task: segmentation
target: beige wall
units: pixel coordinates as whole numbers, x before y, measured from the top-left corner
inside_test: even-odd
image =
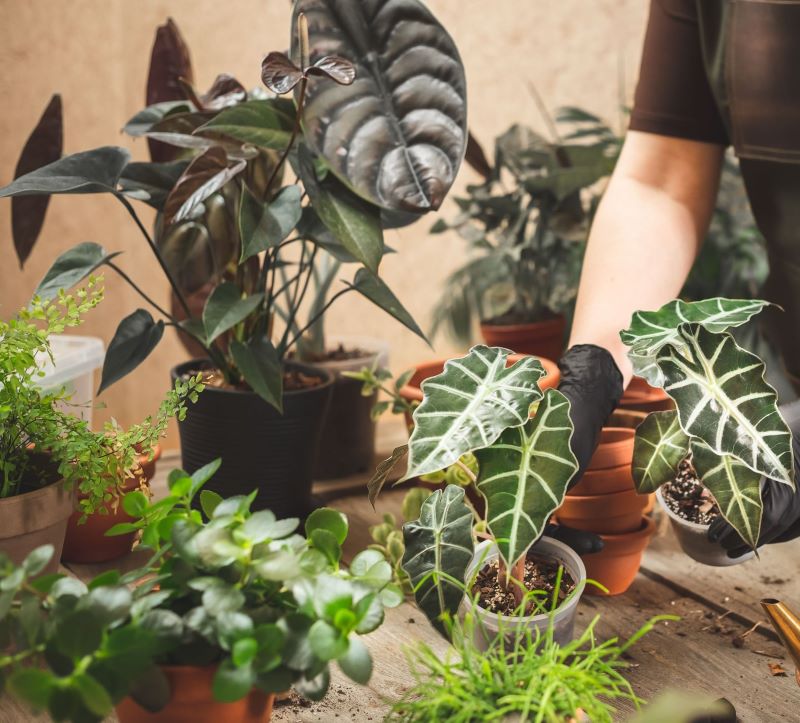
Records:
[[[65,152],[107,144],[126,144],[138,159],[146,158],[146,144],[120,135],[119,128],[142,105],[149,53],[155,27],[172,15],[191,47],[198,86],[204,89],[218,72],[230,72],[249,87],[258,84],[261,56],[287,45],[289,4],[284,0],[29,0],[0,0],[0,185],[10,181],[19,150],[52,92],[62,92],[65,112]],[[430,0],[429,6],[452,33],[464,59],[468,78],[470,127],[490,150],[492,138],[515,120],[542,126],[525,84],[533,81],[548,105],[578,104],[617,122],[618,91],[622,77],[629,96],[635,79],[648,2],[639,0]],[[24,303],[56,254],[81,241],[91,240],[125,253],[120,263],[162,303],[168,293],[153,259],[121,206],[109,197],[62,197],[53,199],[43,235],[23,272],[17,268],[10,232],[10,203],[0,201],[0,314],[7,316]],[[458,238],[427,235],[433,217],[399,232],[389,232],[388,242],[401,252],[385,259],[384,278],[425,328],[443,278],[462,260],[463,248]],[[168,369],[184,356],[175,337],[168,331],[159,347],[137,371],[101,396],[106,408],[97,414],[130,423],[153,411],[168,384]],[[433,354],[423,343],[364,302],[347,296],[329,317],[329,331],[373,335],[391,341],[393,369],[398,370]],[[106,273],[107,300],[88,319],[80,333],[98,335],[108,344],[119,319],[138,306],[138,299],[126,285]],[[452,350],[442,338],[436,344],[437,356]],[[474,179],[466,168],[459,179],[459,186]],[[452,204],[445,202],[444,214],[452,214]]]

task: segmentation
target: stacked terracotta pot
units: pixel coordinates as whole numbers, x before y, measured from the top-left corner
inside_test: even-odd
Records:
[[[640,567],[642,555],[654,530],[654,524],[647,514],[650,498],[636,493],[631,471],[635,422],[628,413],[611,419],[612,424],[626,424],[626,426],[610,426],[602,430],[600,442],[581,481],[569,491],[562,506],[557,512],[557,520],[570,528],[597,533],[604,541],[604,549],[600,552],[583,557],[589,579],[602,584],[611,595],[624,593],[633,581]],[[587,593],[602,593],[598,588],[588,586]]]

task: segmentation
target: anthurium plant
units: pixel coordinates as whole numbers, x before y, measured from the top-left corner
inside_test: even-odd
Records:
[[[138,460],[140,450],[151,450],[163,434],[170,419],[185,414],[187,402],[196,400],[203,387],[198,378],[179,380],[163,401],[157,414],[125,430],[112,419],[99,433],[90,430],[85,420],[70,410],[71,400],[64,390],[43,391],[36,382],[41,373],[37,362],[50,355],[49,336],[80,325],[84,315],[101,301],[103,295],[102,278],[89,277],[88,283],[73,294],[59,293],[52,299],[34,298],[30,305],[8,321],[0,321],[0,498],[6,498],[35,490],[60,479],[81,492],[80,509],[86,514],[118,504],[118,490],[125,480],[141,475]]]
[[[754,549],[758,541],[762,512],[760,481],[763,475],[795,488],[791,433],[780,414],[775,390],[765,381],[765,365],[760,358],[740,346],[728,329],[743,325],[768,305],[765,301],[716,298],[696,302],[672,301],[657,311],[635,312],[629,328],[620,333],[636,373],[655,386],[662,387],[675,402],[676,410],[653,413],[636,430],[632,472],[639,492],[650,493],[676,477],[679,463],[690,455],[699,480],[715,497],[722,515]]]
[[[407,456],[407,471],[401,481],[441,471],[457,464],[485,502],[483,516],[466,502],[464,485],[445,479],[446,487],[433,493],[422,505],[419,519],[403,526],[405,552],[402,564],[412,583],[418,605],[440,630],[444,613],[454,614],[463,597],[466,572],[473,555],[475,533],[493,537],[499,549],[504,582],[523,597],[522,574],[528,550],[542,535],[549,517],[560,505],[579,466],[569,446],[573,429],[569,413],[569,400],[555,388],[542,392],[537,384],[546,372],[537,358],[526,357],[507,367],[508,349],[476,345],[466,356],[447,361],[443,372],[422,382],[423,401],[413,412],[414,428],[407,445],[400,447],[377,471],[370,483],[372,499],[376,497],[394,463]],[[467,454],[475,455],[477,474],[461,460]],[[535,416],[529,416],[535,404]]]
[[[148,84],[149,105],[124,126],[128,134],[149,139],[153,161],[133,163],[126,148],[107,146],[60,157],[61,103],[52,101],[26,145],[13,182],[0,189],[0,197],[12,197],[15,246],[21,263],[29,255],[39,233],[50,195],[105,193],[122,203],[158,262],[175,300],[175,309],[165,309],[122,267],[118,253],[87,241],[60,255],[42,281],[37,293],[47,299],[104,265],[122,276],[147,304],[121,320],[103,367],[101,391],[130,372],[154,350],[168,325],[179,329],[203,349],[228,386],[249,388],[280,410],[282,403],[282,362],[337,299],[354,291],[374,303],[418,335],[423,333],[379,275],[386,226],[408,223],[440,205],[457,172],[466,144],[466,102],[463,67],[451,37],[419,0],[386,3],[386,12],[370,13],[362,2],[350,2],[341,17],[309,0],[294,1],[291,54],[270,52],[261,64],[264,89],[248,92],[231,76],[220,75],[206,94],[192,87],[188,50],[171,22],[158,32]],[[356,271],[340,282],[334,267],[318,304],[301,324],[298,315],[321,259],[327,254]],[[133,205],[138,201],[156,210],[155,230],[149,232]],[[400,24],[421,40],[394,45],[392,32]],[[403,107],[385,101],[402,84]],[[431,96],[428,85],[432,74],[446,91]]]
[[[314,700],[323,697],[328,688],[330,664],[334,662],[354,681],[366,684],[373,670],[370,655],[360,637],[381,625],[385,608],[401,603],[403,593],[391,583],[391,567],[377,550],[366,550],[355,557],[348,570],[339,565],[348,528],[346,516],[329,508],[318,509],[306,520],[304,536],[300,536],[298,519],[278,519],[269,511],[249,512],[253,496],[223,499],[201,488],[219,465],[219,460],[189,475],[177,469],[169,475],[169,496],[152,504],[139,492],[130,493],[123,504],[138,520],[130,525],[143,530],[142,543],[157,552],[146,566],[121,576],[117,571],[105,572],[87,585],[75,578],[56,575],[37,577],[54,551],[48,547],[36,549],[19,568],[0,557],[0,681],[7,690],[37,710],[48,710],[56,720],[101,721],[124,696],[130,696],[148,711],[160,710],[171,696],[161,665],[216,666],[212,693],[218,701],[236,701],[256,687],[268,693],[285,691],[291,686]],[[203,512],[191,505],[199,493]]]

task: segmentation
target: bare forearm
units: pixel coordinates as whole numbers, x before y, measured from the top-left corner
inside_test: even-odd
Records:
[[[619,331],[627,326],[634,310],[656,308],[677,296],[698,252],[710,218],[717,189],[721,148],[636,134],[632,144],[629,140],[594,221],[584,262],[570,345],[591,343],[608,349],[622,372],[626,385],[632,375],[625,347],[619,339]],[[644,151],[660,157],[644,158]],[[678,158],[671,154],[677,144]]]

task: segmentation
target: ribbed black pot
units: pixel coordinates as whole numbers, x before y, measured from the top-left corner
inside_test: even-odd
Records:
[[[288,361],[287,366],[324,378],[323,384],[312,388],[285,392],[283,398],[283,415],[253,392],[207,387],[195,403],[188,406],[185,419],[179,423],[183,468],[190,473],[219,457],[223,460],[221,467],[205,487],[225,497],[250,494],[254,490],[259,490],[252,509],[270,509],[279,517],[304,516],[311,508],[312,471],[320,435],[330,398],[333,382],[333,376],[323,370]],[[172,379],[210,366],[206,360],[191,360],[172,369]]]

